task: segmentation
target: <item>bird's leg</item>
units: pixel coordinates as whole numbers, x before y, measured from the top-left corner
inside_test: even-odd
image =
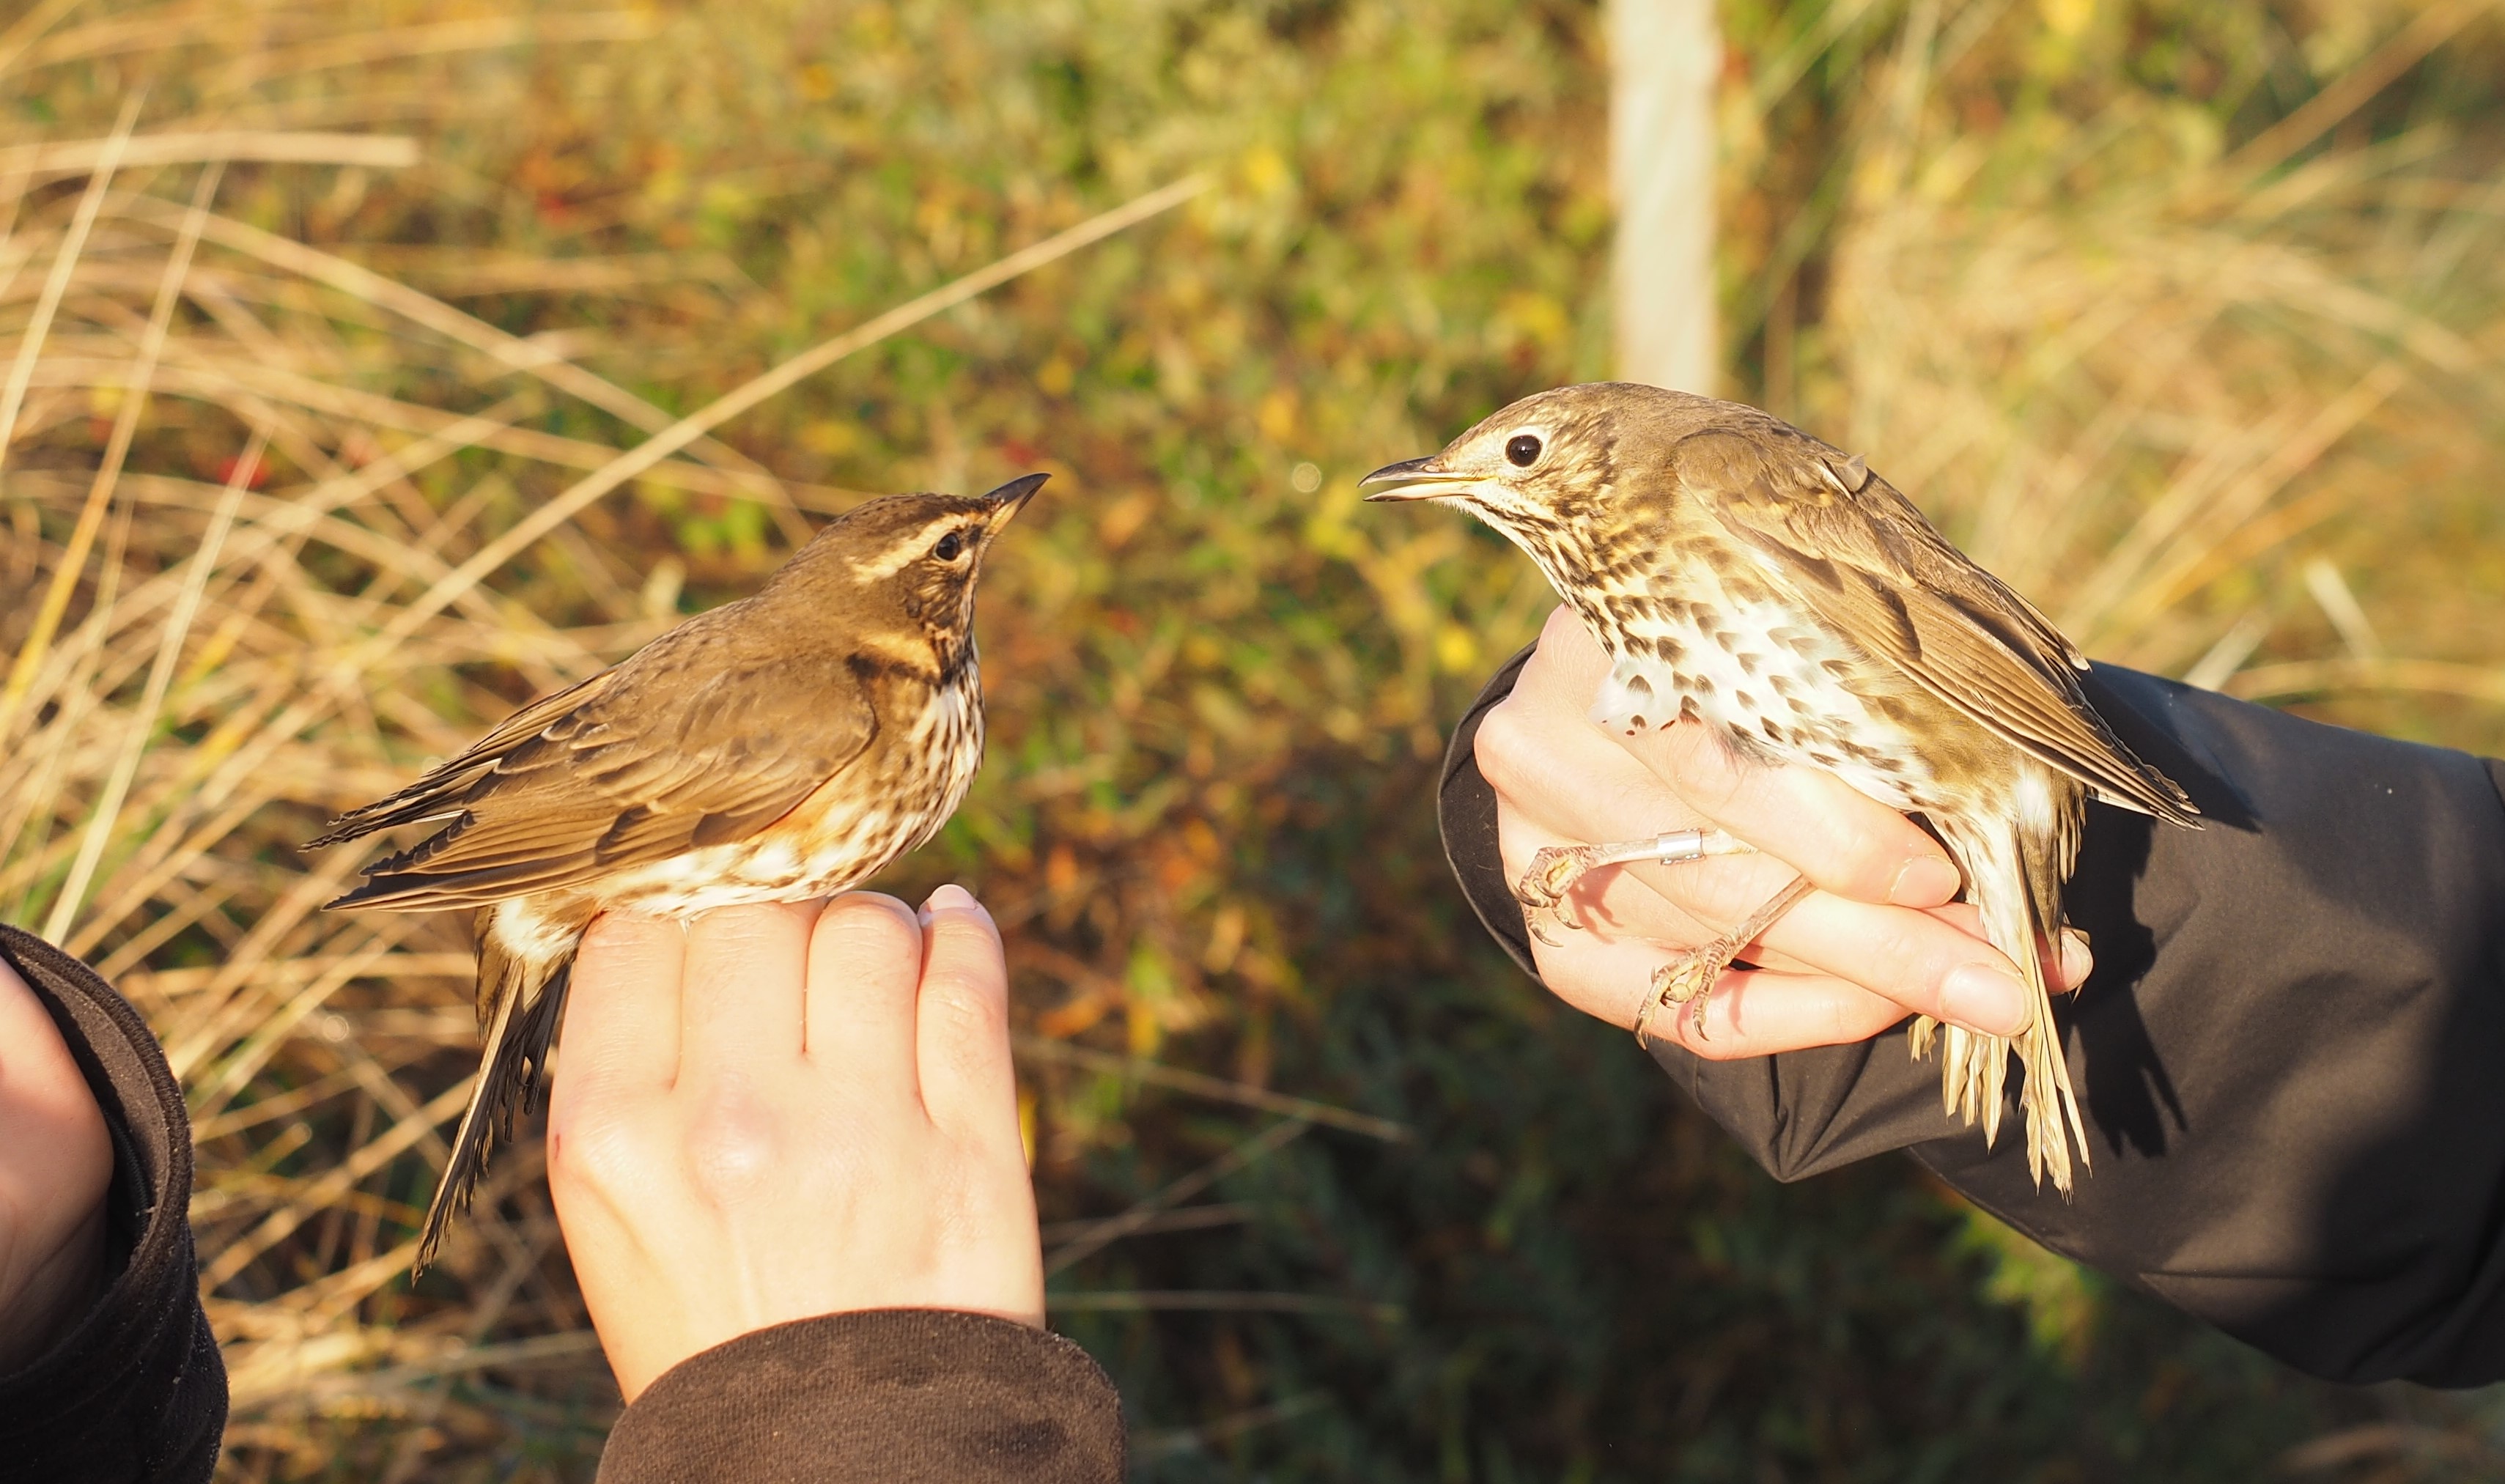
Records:
[[[1753,853],[1753,847],[1720,830],[1685,830],[1623,843],[1542,848],[1511,891],[1526,910],[1526,925],[1534,936],[1553,947],[1560,944],[1541,931],[1541,916],[1553,917],[1564,929],[1580,929],[1567,909],[1569,895],[1583,876],[1602,866],[1636,863],[1679,864],[1718,856]]]
[[[1651,1018],[1658,1009],[1699,1001],[1695,1023],[1700,1039],[1709,1039],[1706,1014],[1710,994],[1720,973],[1731,965],[1740,953],[1813,889],[1806,877],[1796,877],[1787,887],[1733,930],[1654,972],[1648,996],[1636,1021],[1635,1033],[1640,1043],[1649,1047],[1648,1029]]]

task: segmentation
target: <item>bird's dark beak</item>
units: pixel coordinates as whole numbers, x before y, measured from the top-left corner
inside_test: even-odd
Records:
[[[984,497],[995,508],[988,523],[995,532],[1016,514],[1019,511],[1050,477],[1048,474],[1035,473],[1011,480],[987,493]]]
[[[1456,477],[1440,465],[1436,454],[1384,466],[1363,477],[1358,486],[1367,502],[1395,502],[1433,499],[1461,493],[1472,482]]]

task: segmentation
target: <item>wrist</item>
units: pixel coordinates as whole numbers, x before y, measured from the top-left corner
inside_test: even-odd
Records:
[[[5,1304],[0,1304],[0,1378],[14,1374],[34,1365],[78,1327],[94,1307],[106,1285],[107,1228],[104,1206],[100,1201],[65,1241],[47,1255],[33,1263]]]

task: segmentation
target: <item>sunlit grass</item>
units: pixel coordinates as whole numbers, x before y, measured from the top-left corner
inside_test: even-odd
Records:
[[[1656,1166],[1686,1205],[1632,1246],[1673,1244],[1754,1309],[1686,1353],[1677,1428],[1817,1461],[1863,1452],[1852,1431],[1786,1433],[1780,1374],[1816,1342],[1788,1329],[1753,1232],[1773,1198],[1655,1104],[1615,1042],[1586,1042],[1492,961],[1444,887],[1429,812],[1440,730],[1548,601],[1528,564],[1460,521],[1374,519],[1353,482],[1534,386],[1605,373],[1597,27],[1590,13],[1464,4],[1207,14],[859,5],[547,9],[160,2],[36,6],[0,31],[0,911],[92,959],[150,1015],[190,1092],[202,1164],[192,1215],[235,1400],[230,1477],[584,1477],[616,1400],[587,1334],[527,1139],[503,1157],[439,1277],[406,1283],[416,1224],[474,1058],[466,923],[320,911],[360,859],[297,851],[327,812],[387,793],[526,695],[575,681],[758,577],[861,492],[1057,474],[986,584],[981,624],[996,741],[975,799],[901,882],[969,879],[1011,929],[1038,1162],[1078,1327],[1122,1374],[1171,1477],[1440,1456],[1565,1467],[1609,1427],[1562,1304],[1593,1303],[1617,1172]],[[2193,20],[2109,7],[1737,9],[1728,107],[1737,393],[1861,451],[2102,656],[2452,745],[2505,750],[2505,513],[2484,475],[2504,378],[2493,127],[2446,79],[2490,65],[2482,38],[2397,16],[2340,44],[2258,8]],[[1896,1203],[1906,1292],[1947,1294],[1957,1363],[2090,1367],[2102,1290],[2027,1268],[1922,1190]],[[1180,180],[1198,192],[927,320],[878,321]],[[2203,96],[2128,73],[2131,25],[2206,56],[2320,54],[2298,88],[2281,57]],[[1464,1296],[1534,1285],[1555,1334],[1526,1340]],[[2292,1441],[2257,1424],[2221,1442],[2186,1421],[2164,1449],[2266,1458]],[[1617,1120],[1575,1148],[1529,1066]],[[2014,1422],[1953,1444],[1969,1463],[2041,1445]],[[2218,1383],[2201,1415],[2315,1404]],[[1515,1413],[1511,1365],[1563,1394]],[[1799,1201],[1882,1202],[1881,1174]],[[1494,1325],[1479,1372],[1448,1351]]]

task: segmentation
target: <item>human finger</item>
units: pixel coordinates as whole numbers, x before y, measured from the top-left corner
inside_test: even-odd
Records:
[[[917,993],[924,954],[922,931],[914,911],[893,896],[863,892],[840,896],[828,902],[809,946],[807,1055],[811,1063],[882,1097],[904,1098],[918,1096]]]
[[[1754,970],[1730,970],[1718,978],[1713,994],[1677,1006],[1664,1006],[1646,1026],[1649,1041],[1670,1040],[1708,1061],[1722,1061],[1864,1042],[1885,1033],[1908,1018],[1903,1007],[1849,981],[1826,975],[1800,975]]]
[[[1943,848],[1906,816],[1864,795],[1824,768],[1772,765],[1741,757],[1706,725],[1684,723],[1609,739],[1667,784],[1675,795],[1703,818],[1792,866],[1819,888],[1862,901],[1915,906],[1938,905],[1955,898],[1962,879]],[[1570,610],[1559,609],[1544,627],[1537,654],[1524,667],[1508,705],[1521,701],[1519,725],[1499,734],[1499,749],[1510,742],[1532,751],[1555,746],[1577,725],[1592,733],[1588,711],[1611,662]],[[1499,760],[1499,765],[1529,766],[1527,758]]]
[[[564,1102],[570,1089],[662,1090],[676,1081],[680,1042],[680,1000],[687,939],[679,922],[622,910],[601,914],[585,932],[573,966],[561,1030],[563,1055],[558,1064],[556,1099]]]
[[[918,1063],[923,1104],[935,1124],[995,1155],[1023,1157],[1016,1106],[1015,1078],[1008,1037],[1006,970],[1000,937],[992,917],[971,895],[952,883],[935,890],[922,910],[925,949],[917,1011]]]
[[[1540,848],[1558,848],[1694,827],[1700,817],[1636,759],[1589,727],[1561,728],[1546,745],[1520,745],[1499,707],[1482,728],[1482,765],[1496,791],[1501,850],[1509,878],[1518,878]],[[1620,917],[1633,931],[1698,943],[1744,918],[1793,879],[1795,865],[1772,855],[1745,855],[1676,864],[1641,863],[1591,871],[1573,893],[1578,916]],[[1806,940],[1801,929],[1820,916],[1793,910],[1764,941],[1780,954]],[[1935,954],[1963,955],[1967,950],[1943,935],[1923,936]],[[1852,958],[1829,955],[1821,967],[1851,973]],[[1662,900],[1660,905],[1648,904],[1633,887],[1639,884]],[[1940,920],[1958,926],[1963,919],[1953,913]]]
[[[1728,1060],[1868,1040],[1907,1017],[1904,1007],[1834,976],[1733,969],[1720,974],[1710,996],[1657,1010],[1645,1028],[1650,1040],[1671,1040],[1711,1060]],[[1651,990],[1653,972],[1669,961],[1669,953],[1639,938],[1571,937],[1559,947],[1534,946],[1543,982],[1569,1004],[1623,1029],[1632,1029]]]
[[[1474,742],[1474,760],[1499,800],[1557,833],[1570,833],[1579,821],[1596,817],[1606,822],[1609,842],[1705,824],[1704,817],[1667,782],[1615,743],[1581,713],[1589,706],[1573,707],[1564,692],[1573,689],[1535,676],[1541,660],[1535,654],[1510,694],[1482,717]]]
[[[1570,820],[1596,814],[1609,821],[1617,840],[1704,824],[1703,815],[1683,799],[1671,785],[1581,716],[1564,713],[1555,696],[1518,688],[1482,718],[1473,748],[1481,773],[1500,799],[1562,833]]]
[[[804,1037],[804,988],[812,926],[818,918],[820,902],[744,904],[719,908],[696,915],[688,922],[684,988],[681,999],[682,1078],[726,1068],[759,1068],[798,1059]]]
[[[1924,1013],[1989,1034],[2011,1035],[2028,1023],[2033,997],[2013,964],[1983,937],[1979,913],[1961,902],[1924,911],[1866,903],[1820,891],[1809,894],[1771,925],[1745,956],[1758,967],[1843,978],[1894,1003],[1903,1010]],[[1769,860],[1742,858],[1598,869],[1584,878],[1567,905],[1582,932],[1688,946],[1701,945],[1748,915],[1790,883],[1790,867]],[[1508,874],[1520,875],[1541,847],[1558,843],[1528,820],[1510,819],[1500,799],[1498,837]]]
[[[1796,874],[1788,866],[1770,857],[1736,855],[1657,867],[1603,866],[1587,872],[1569,888],[1559,913],[1570,925],[1689,944],[1707,942],[1789,884]],[[1583,842],[1581,833],[1561,831],[1538,822],[1499,794],[1497,804],[1499,860],[1508,881],[1520,881],[1543,849],[1568,849]]]

